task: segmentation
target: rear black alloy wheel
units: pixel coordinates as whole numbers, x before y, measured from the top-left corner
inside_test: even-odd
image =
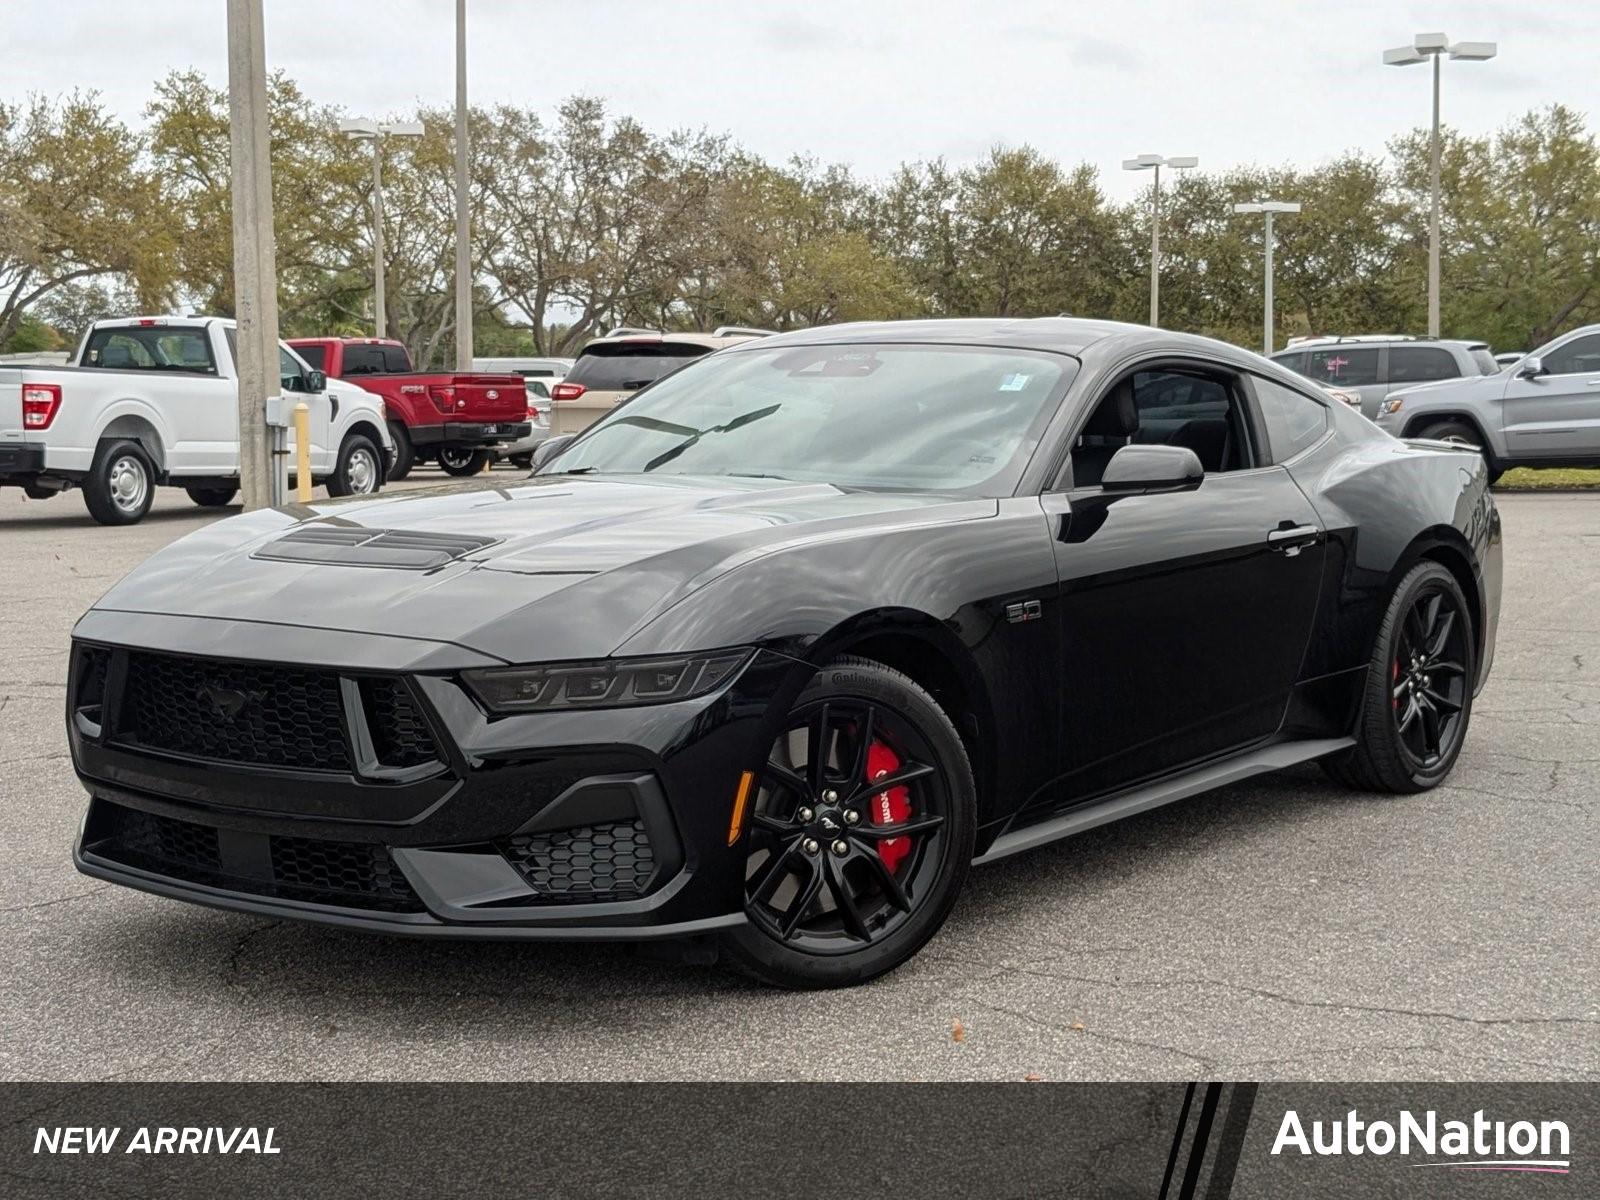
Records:
[[[1460,751],[1470,720],[1476,644],[1470,609],[1454,576],[1438,562],[1424,561],[1407,573],[1392,597],[1369,669],[1357,747],[1323,763],[1335,780],[1365,790],[1415,793],[1435,786],[1449,774]]]
[[[437,454],[439,464],[445,472],[453,476],[463,477],[478,474],[490,460],[491,452],[484,448],[476,449],[458,446],[441,446]]]
[[[823,670],[798,699],[769,751],[748,825],[745,894],[749,926],[729,938],[734,959],[763,980],[789,987],[831,987],[863,982],[904,962],[938,930],[955,899],[972,858],[976,811],[970,769],[959,735],[929,695],[907,677],[873,661],[844,657]]]

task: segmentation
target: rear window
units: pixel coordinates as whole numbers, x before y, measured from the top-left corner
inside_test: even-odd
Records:
[[[1309,351],[1307,365],[1301,373],[1320,383],[1336,387],[1350,387],[1378,383],[1379,351],[1375,348],[1359,348],[1348,346],[1335,346]]]
[[[199,327],[175,328],[151,327],[99,328],[90,333],[81,365],[93,368],[128,370],[182,371],[214,375],[216,370],[205,329]]]
[[[1279,354],[1272,357],[1273,361],[1298,374],[1305,374],[1305,353],[1300,351]]]
[[[383,347],[368,345],[347,345],[343,347],[342,366],[342,374],[346,376],[385,373]]]
[[[326,346],[318,343],[313,345],[301,345],[293,347],[296,353],[312,368],[318,370],[325,370]]]
[[[631,391],[652,383],[691,361],[708,353],[710,348],[689,344],[651,343],[619,343],[615,344],[593,344],[582,351],[565,382],[580,384],[590,391]]]
[[[1502,368],[1502,364],[1496,361],[1495,357],[1487,346],[1477,346],[1469,349],[1469,356],[1472,362],[1481,375],[1490,375],[1498,373]]]
[[[1450,351],[1437,347],[1397,346],[1390,346],[1388,381],[1397,385],[1457,378],[1461,375],[1454,356]]]

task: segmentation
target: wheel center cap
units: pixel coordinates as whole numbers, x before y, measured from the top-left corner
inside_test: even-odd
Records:
[[[826,835],[833,835],[844,830],[844,823],[841,815],[837,810],[827,809],[819,812],[815,820],[817,829]]]

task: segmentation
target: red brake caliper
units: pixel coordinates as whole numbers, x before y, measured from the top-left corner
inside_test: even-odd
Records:
[[[907,820],[912,813],[908,787],[900,786],[871,796],[869,818],[874,825],[896,824]],[[900,767],[901,761],[894,751],[882,742],[874,740],[867,750],[866,769],[868,780],[876,780],[891,774]],[[892,874],[911,849],[911,840],[908,836],[884,839],[879,844],[877,853]]]

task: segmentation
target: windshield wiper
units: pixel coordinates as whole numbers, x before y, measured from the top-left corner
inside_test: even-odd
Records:
[[[645,464],[641,471],[649,472],[680,456],[705,436],[715,433],[729,432],[743,427],[769,416],[780,408],[781,404],[773,404],[764,408],[753,410],[739,416],[724,424],[697,431]]]

